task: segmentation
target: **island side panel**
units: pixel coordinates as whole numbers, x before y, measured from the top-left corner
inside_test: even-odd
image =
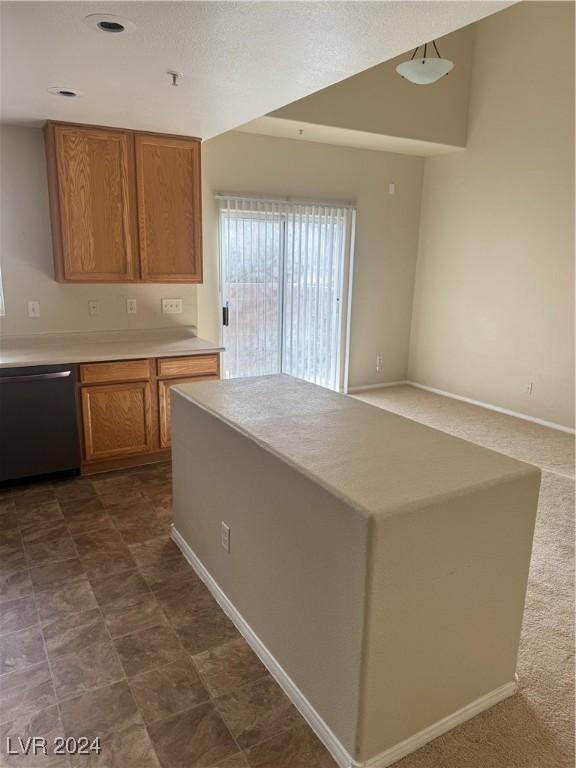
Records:
[[[360,741],[357,759],[366,760],[379,754],[504,685],[514,681],[540,483],[540,470],[526,465],[526,472],[498,483],[375,521],[372,539],[372,564],[369,581],[366,650],[361,699]]]
[[[173,424],[174,525],[224,593],[349,753],[353,752],[356,742],[367,560],[368,519],[232,427],[173,390],[172,394]],[[230,526],[230,553],[221,546],[221,522]]]

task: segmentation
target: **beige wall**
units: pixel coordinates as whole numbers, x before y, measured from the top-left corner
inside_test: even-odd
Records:
[[[469,86],[475,25],[471,25],[438,40],[440,54],[456,63],[455,70],[431,87],[421,87],[400,78],[395,71],[395,66],[410,57],[412,51],[317,92],[271,113],[275,117],[360,131],[459,146],[464,146],[466,142]]]
[[[70,285],[56,283],[53,278],[52,254],[43,137],[41,129],[2,126],[0,137],[0,172],[1,236],[0,258],[6,302],[6,317],[0,318],[0,329],[3,335],[17,335],[53,332],[153,328],[177,325],[195,325],[197,320],[196,286],[160,285]],[[163,316],[160,311],[161,297],[182,297],[184,312],[180,315]],[[26,317],[28,300],[40,301],[41,317],[33,320]],[[137,298],[138,311],[136,315],[127,315],[125,305],[126,298]],[[100,301],[100,316],[91,318],[88,313],[88,300]]]
[[[350,358],[350,386],[404,379],[406,374],[410,320],[417,240],[423,160],[419,158],[232,132],[203,143],[203,192],[205,284],[198,289],[199,335],[209,339],[218,339],[220,316],[218,284],[217,212],[214,197],[215,192],[244,193],[300,197],[313,199],[355,201],[358,207],[352,307]],[[385,358],[382,373],[376,373],[376,357],[379,353]],[[388,182],[396,182],[396,196],[388,195]]]
[[[174,503],[174,526],[270,652],[350,752],[354,752],[360,689],[360,665],[367,555],[367,519],[301,473],[237,430],[172,392]],[[231,527],[230,554],[221,547],[219,533],[222,519]]]
[[[574,283],[573,260],[574,216],[574,7],[572,3],[524,2],[478,23],[471,95],[468,148],[462,153],[425,160],[420,243],[411,338],[409,377],[417,382],[564,425],[574,425]],[[527,393],[528,382],[533,382],[533,395]]]

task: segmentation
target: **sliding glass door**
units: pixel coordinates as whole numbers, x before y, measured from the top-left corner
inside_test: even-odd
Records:
[[[252,376],[284,372],[336,390],[343,387],[350,268],[356,210],[348,206],[313,203],[301,203],[234,197],[219,197],[220,218],[221,289],[223,309],[223,343],[225,347],[223,370],[225,377]]]

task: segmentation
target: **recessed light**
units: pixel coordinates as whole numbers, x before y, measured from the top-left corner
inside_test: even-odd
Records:
[[[85,23],[91,28],[97,31],[113,34],[116,34],[133,31],[135,28],[135,24],[129,20],[112,14],[90,14],[84,18]]]
[[[72,98],[79,97],[83,96],[83,92],[76,89],[65,87],[49,87],[47,91],[53,95],[61,96],[67,98]]]
[[[97,27],[102,31],[112,33],[120,33],[125,31],[125,26],[119,22],[112,21],[106,20],[102,20],[97,23]]]

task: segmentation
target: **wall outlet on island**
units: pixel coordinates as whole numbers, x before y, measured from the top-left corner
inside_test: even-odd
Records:
[[[222,522],[221,525],[221,544],[224,550],[228,553],[230,552],[230,527],[226,523]]]
[[[29,318],[40,318],[40,306],[39,302],[35,301],[28,301],[27,306],[27,312]]]
[[[182,309],[183,301],[181,298],[162,298],[162,314],[175,314],[182,313]]]

